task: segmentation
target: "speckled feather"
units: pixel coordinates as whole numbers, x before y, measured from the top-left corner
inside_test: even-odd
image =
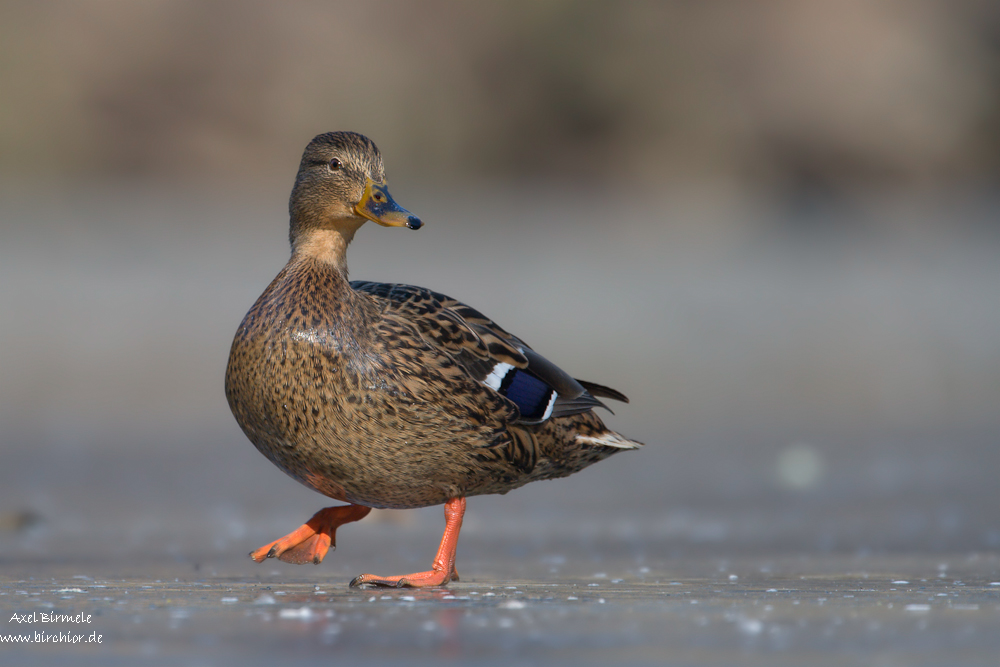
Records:
[[[373,180],[382,181],[381,160],[372,142],[346,132],[319,136],[306,150],[291,201],[293,257],[247,313],[233,341],[226,377],[226,396],[240,426],[258,449],[293,478],[332,498],[373,507],[411,508],[443,503],[451,498],[508,491],[532,481],[565,476],[620,451],[640,446],[607,429],[592,409],[601,404],[592,394],[622,400],[620,393],[591,383],[579,383],[479,312],[451,298],[417,287],[364,282],[349,283],[342,255],[360,222],[346,232],[327,220],[324,197],[340,196],[338,191],[309,187],[320,178],[318,163],[334,154],[346,156]],[[529,372],[560,392],[550,417],[539,422],[524,419],[515,403],[483,381],[498,362]],[[343,196],[353,204],[349,181],[345,180]],[[328,257],[310,248],[335,247]]]

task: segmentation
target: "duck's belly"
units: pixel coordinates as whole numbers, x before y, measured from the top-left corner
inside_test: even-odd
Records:
[[[263,350],[251,355],[234,347],[227,373],[227,396],[237,421],[258,450],[289,475],[314,490],[335,499],[375,507],[410,508],[439,504],[458,496],[495,492],[497,472],[481,462],[482,449],[489,446],[499,427],[488,420],[451,415],[435,401],[419,401],[403,390],[389,369],[354,369],[338,363],[336,358],[286,345],[280,354]]]
[[[320,493],[343,501],[375,507],[408,508],[440,504],[451,498],[468,495],[482,485],[482,475],[471,463],[467,446],[461,442],[444,442],[431,436],[421,441],[401,439],[368,433],[362,428],[352,428],[346,431],[342,429],[320,429],[314,438],[279,441],[273,444],[263,439],[254,442],[258,449],[292,477]]]

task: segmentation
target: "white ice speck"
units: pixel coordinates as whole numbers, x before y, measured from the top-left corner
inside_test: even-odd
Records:
[[[905,611],[914,612],[928,612],[931,608],[929,604],[909,604],[905,606]]]
[[[816,486],[820,481],[824,473],[825,463],[819,450],[811,445],[803,443],[795,443],[781,452],[776,463],[776,469],[778,480],[782,485],[792,489],[802,490]]]
[[[62,593],[75,592],[82,593],[87,592],[83,589],[79,588],[65,588],[61,589],[57,589],[52,592],[58,593]]]
[[[727,577],[731,581],[737,581],[739,577],[735,574],[731,574]]]
[[[897,580],[892,582],[892,584],[899,585],[906,585],[910,583],[909,581],[905,580]]]
[[[220,601],[224,604],[234,604],[238,602],[239,601],[237,597],[223,597]]]
[[[267,594],[263,594],[256,598],[253,604],[262,605],[269,605],[277,603],[273,596]]]
[[[304,607],[297,609],[282,609],[279,614],[279,618],[292,619],[298,618],[296,619],[308,620],[312,615],[312,610],[308,607]]]
[[[753,636],[761,633],[763,629],[763,623],[757,619],[741,618],[738,622],[738,628],[742,633]]]
[[[520,600],[510,600],[502,603],[498,606],[505,609],[523,609],[527,606],[525,602]]]

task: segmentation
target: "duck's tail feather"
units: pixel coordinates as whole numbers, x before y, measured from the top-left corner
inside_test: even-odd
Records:
[[[587,391],[590,394],[595,397],[602,397],[611,399],[625,403],[629,403],[629,399],[622,393],[614,389],[598,384],[581,380],[577,380]]]
[[[643,443],[630,440],[613,431],[608,430],[589,435],[578,434],[574,437],[578,443],[590,445],[613,447],[620,449],[636,449],[643,446]]]

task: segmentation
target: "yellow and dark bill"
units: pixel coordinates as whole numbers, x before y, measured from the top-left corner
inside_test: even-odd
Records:
[[[420,228],[423,224],[421,220],[397,204],[390,194],[385,184],[374,182],[369,176],[362,199],[354,206],[355,213],[361,216],[386,227],[400,227],[404,226],[415,230]]]

